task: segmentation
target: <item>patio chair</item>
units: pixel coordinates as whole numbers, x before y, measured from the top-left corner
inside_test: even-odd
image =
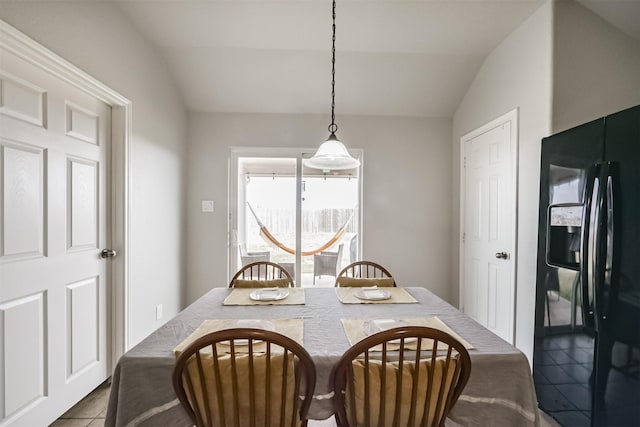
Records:
[[[308,412],[316,382],[316,373],[314,363],[306,350],[295,341],[279,333],[258,329],[236,328],[210,333],[190,344],[177,358],[173,373],[173,386],[178,399],[195,425],[211,427],[272,425],[283,426],[306,426]]]
[[[314,255],[314,267],[313,284],[315,285],[316,276],[322,277],[324,275],[336,277],[339,270],[344,243],[339,243],[337,252],[323,251]]]
[[[229,284],[229,288],[238,287],[293,287],[294,283],[293,279],[284,267],[279,264],[266,261],[259,261],[247,265],[243,267],[234,275]]]
[[[242,266],[245,266],[251,263],[261,261],[270,261],[270,251],[263,251],[247,252],[245,244],[239,245],[241,261]]]
[[[471,371],[471,360],[463,344],[445,332],[432,328],[413,326],[406,326],[375,333],[360,341],[347,350],[335,366],[331,374],[334,396],[334,410],[338,427],[375,426],[430,426],[444,426],[445,420],[456,402],[467,382]]]
[[[361,287],[368,286],[393,287],[397,286],[390,272],[382,266],[374,262],[368,261],[357,261],[350,264],[340,271],[336,278],[335,287]]]
[[[351,237],[349,250],[350,254],[350,263],[352,263],[356,261],[358,256],[358,245],[357,234],[355,234],[352,238]]]

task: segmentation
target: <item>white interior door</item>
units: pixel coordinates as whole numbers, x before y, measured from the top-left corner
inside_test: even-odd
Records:
[[[462,224],[463,239],[462,248],[462,306],[464,312],[508,342],[513,343],[515,302],[515,221],[516,215],[514,167],[516,145],[515,118],[510,116],[494,122],[463,138],[464,166]]]
[[[0,318],[0,425],[42,426],[50,423],[108,377],[110,372],[109,323],[110,280],[108,260],[101,258],[101,249],[110,247],[110,175],[111,111],[109,106],[11,53],[3,52],[0,66]]]

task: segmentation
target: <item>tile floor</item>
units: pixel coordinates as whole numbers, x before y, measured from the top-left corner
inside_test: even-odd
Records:
[[[105,419],[107,405],[110,388],[110,384],[104,383],[55,421],[50,427],[103,427]],[[331,418],[323,421],[317,421],[313,420],[308,422],[308,427],[336,427],[335,420]]]
[[[80,402],[70,409],[51,425],[51,427],[103,427],[105,419],[109,393],[110,389],[110,385],[105,382],[97,388]]]

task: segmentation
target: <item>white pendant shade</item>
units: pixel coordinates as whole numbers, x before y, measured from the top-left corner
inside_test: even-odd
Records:
[[[350,155],[343,143],[338,140],[335,134],[331,134],[327,140],[320,146],[314,156],[309,159],[305,160],[305,165],[310,168],[326,170],[339,170],[352,169],[357,167],[360,165],[360,161]]]

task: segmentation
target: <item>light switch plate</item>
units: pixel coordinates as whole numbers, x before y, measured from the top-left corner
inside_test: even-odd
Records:
[[[201,207],[202,212],[214,212],[214,201],[210,200],[202,200]]]

